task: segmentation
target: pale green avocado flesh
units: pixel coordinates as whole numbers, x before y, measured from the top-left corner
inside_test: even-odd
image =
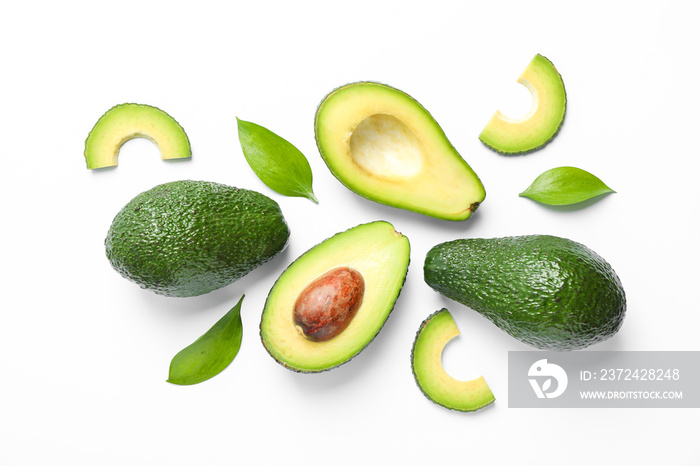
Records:
[[[534,151],[541,148],[554,138],[562,125],[566,111],[567,97],[563,81],[561,76],[550,60],[543,56],[538,54],[531,61],[517,81],[523,85],[529,90],[532,96],[532,106],[529,112],[522,118],[512,118],[496,111],[479,136],[480,140],[491,149],[504,154],[520,154]]]
[[[359,82],[346,85],[329,93],[318,107],[315,120],[315,135],[320,154],[335,177],[352,191],[375,202],[447,220],[466,220],[485,198],[485,190],[479,178],[450,143],[442,129],[428,111],[409,95],[393,87],[373,82]]]
[[[268,295],[262,316],[260,328],[262,342],[269,353],[276,361],[289,369],[299,372],[318,372],[328,370],[347,362],[368,345],[380,331],[392,310],[404,283],[409,263],[410,247],[408,239],[396,231],[389,222],[378,221],[357,226],[323,241],[299,257],[281,274]],[[342,333],[326,341],[319,342],[308,340],[295,325],[293,317],[295,302],[304,289],[317,278],[339,267],[346,267],[359,272],[364,280],[364,296],[356,314]]]
[[[446,408],[461,411],[474,411],[489,405],[495,401],[494,396],[483,377],[467,381],[460,381],[450,376],[445,370],[442,363],[442,356],[443,350],[447,343],[459,335],[459,331],[451,315],[447,309],[441,309],[427,318],[421,325],[414,342],[411,358],[413,374],[420,389],[430,400]]]
[[[84,154],[88,169],[95,169],[109,167],[118,165],[118,157],[121,146],[130,139],[137,138],[145,138],[155,143],[159,150],[162,159],[179,159],[191,157],[191,152],[189,140],[183,129],[176,120],[160,109],[147,105],[128,103],[111,107],[97,122],[86,139]]]

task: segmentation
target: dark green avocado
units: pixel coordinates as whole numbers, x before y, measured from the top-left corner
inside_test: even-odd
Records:
[[[165,296],[182,297],[201,295],[230,284],[269,260],[285,248],[290,232],[278,204],[262,194],[211,182],[186,180],[162,184],[136,196],[116,215],[105,239],[106,255],[112,265],[120,274],[144,288]]]
[[[521,341],[536,348],[554,350],[577,350],[608,339],[620,329],[626,312],[626,297],[620,280],[610,265],[600,256],[582,244],[557,236],[532,235],[487,239],[461,239],[437,245],[428,252],[424,266],[424,277],[427,284],[447,297],[465,305],[485,316],[500,328]]]

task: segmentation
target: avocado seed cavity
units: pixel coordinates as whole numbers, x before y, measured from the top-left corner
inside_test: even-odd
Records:
[[[361,167],[373,175],[390,179],[410,178],[419,173],[422,167],[423,159],[419,141],[409,127],[398,119],[390,115],[377,114],[369,117],[362,121],[353,132],[350,141],[350,148],[354,161]]]
[[[357,270],[347,267],[338,267],[323,274],[308,284],[300,294],[295,302],[293,316],[294,324],[301,334],[310,341],[321,342],[334,338],[346,329],[357,312],[362,302],[365,287],[363,277]]]

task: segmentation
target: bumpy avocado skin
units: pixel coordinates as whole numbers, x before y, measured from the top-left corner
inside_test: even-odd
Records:
[[[144,288],[165,296],[184,297],[201,295],[230,284],[269,260],[284,249],[287,244],[290,232],[278,204],[260,193],[211,182],[186,180],[162,184],[135,197],[116,215],[105,239],[106,255],[112,265],[120,274]]]
[[[483,239],[462,239],[439,244],[428,252],[424,266],[424,276],[427,284],[447,297],[463,304],[482,314],[500,328],[521,341],[537,348],[561,351],[581,349],[609,338],[619,330],[626,312],[626,297],[620,280],[612,268],[604,259],[582,244],[563,238],[544,235],[525,236]]]

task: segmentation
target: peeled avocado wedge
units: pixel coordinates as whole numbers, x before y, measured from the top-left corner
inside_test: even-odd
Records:
[[[410,247],[408,239],[396,231],[389,222],[378,221],[357,226],[323,241],[296,259],[280,276],[269,293],[261,319],[260,330],[262,342],[271,356],[286,368],[299,372],[320,372],[334,368],[350,360],[368,345],[380,331],[392,310],[404,283],[409,263]],[[319,308],[325,307],[320,303],[330,301],[336,303],[329,314],[316,313],[309,303],[314,295]],[[339,312],[342,328],[333,335],[323,334],[338,318]],[[364,284],[360,297],[352,296],[359,281],[358,273]],[[297,319],[299,313],[310,319]],[[356,306],[353,312],[346,308]]]
[[[550,60],[538,53],[531,61],[517,81],[522,84],[532,93],[532,106],[528,114],[521,118],[510,118],[497,110],[481,133],[479,138],[487,147],[504,154],[522,154],[539,149],[552,140],[559,130],[563,122],[566,111],[567,99],[565,88],[562,78]]]
[[[183,129],[176,120],[162,110],[152,106],[132,103],[125,103],[114,107],[107,111],[97,122],[87,137],[84,154],[88,169],[96,169],[114,166],[118,165],[119,150],[124,143],[133,138],[145,138],[155,143],[161,154],[161,159],[178,159],[191,157],[191,150],[189,140]]]
[[[495,398],[483,377],[468,381],[460,381],[450,376],[445,370],[442,364],[442,355],[444,347],[454,338],[459,335],[459,331],[453,318],[447,309],[441,309],[428,317],[421,325],[414,342],[411,357],[412,368],[415,379],[421,391],[432,401],[449,409],[466,412],[474,411],[489,405],[494,402]]]
[[[340,87],[327,95],[318,107],[315,119],[315,135],[320,154],[335,177],[352,191],[372,201],[438,218],[457,221],[469,218],[485,197],[485,190],[479,178],[450,143],[442,129],[428,111],[409,95],[390,86],[373,82],[357,82]]]

